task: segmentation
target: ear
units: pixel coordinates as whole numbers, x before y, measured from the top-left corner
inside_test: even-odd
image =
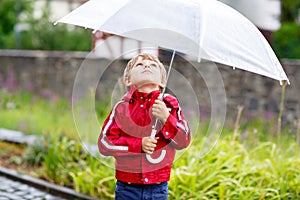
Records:
[[[160,83],[159,86],[160,88],[164,88],[166,85],[162,83]]]
[[[129,77],[125,77],[124,80],[125,87],[126,86],[128,87],[132,85],[131,81],[130,81]]]
[[[161,79],[161,83],[158,85],[162,88],[166,87],[166,80],[162,77]]]

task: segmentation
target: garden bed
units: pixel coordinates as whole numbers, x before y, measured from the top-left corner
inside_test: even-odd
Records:
[[[196,134],[191,145],[174,163],[169,185],[170,199],[279,199],[300,199],[300,170],[299,133],[297,137],[297,129],[283,126],[280,137],[276,134],[276,119],[254,119],[250,121],[243,121],[235,127],[227,126],[223,128],[221,137],[207,139],[203,135],[209,124],[202,123],[199,129],[202,133]],[[69,104],[65,101],[58,100],[51,102],[35,97],[28,96],[24,97],[9,95],[2,107],[0,119],[2,127],[9,128],[32,134],[36,133],[43,139],[28,148],[26,146],[4,143],[0,143],[0,149],[5,149],[0,155],[1,163],[9,168],[43,179],[61,186],[72,188],[77,192],[104,199],[113,199],[115,183],[113,163],[113,159],[108,160],[97,157],[84,150],[82,144],[74,130],[74,126]],[[209,144],[214,147],[203,155],[203,144]],[[100,122],[107,111],[102,111],[98,113]],[[17,106],[10,107],[6,106],[9,101]],[[214,145],[209,143],[217,141]]]
[[[1,150],[0,159],[0,166],[22,173],[28,174],[31,175],[35,175],[32,173],[36,171],[36,167],[32,166],[22,162],[22,158],[21,158],[24,153],[26,146],[23,144],[18,144],[2,141],[0,141],[0,149],[3,149]]]

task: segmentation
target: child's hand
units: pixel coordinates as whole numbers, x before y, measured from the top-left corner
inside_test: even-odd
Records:
[[[157,138],[153,139],[149,137],[145,137],[143,138],[142,139],[142,149],[145,153],[150,154],[152,154],[154,152],[156,145],[157,141],[159,138],[160,137],[155,137]]]
[[[164,102],[160,100],[157,99],[153,105],[152,110],[152,112],[153,116],[154,116],[160,120],[164,123],[166,122],[170,114]]]

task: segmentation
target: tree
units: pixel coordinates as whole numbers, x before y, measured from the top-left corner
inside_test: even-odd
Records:
[[[278,57],[282,58],[299,59],[300,57],[300,26],[295,23],[288,22],[290,23],[284,22],[286,23],[283,23],[280,29],[273,34],[272,46]]]
[[[281,0],[281,21],[282,23],[289,22],[295,22],[298,16],[300,7],[300,0]]]
[[[27,15],[32,12],[32,8],[30,2],[31,1],[17,0],[1,0],[0,3],[0,48],[4,48],[11,45],[12,43],[14,47],[14,29],[15,25],[19,22],[19,16],[22,15]]]
[[[51,11],[47,3],[43,9],[41,18],[37,19],[32,17],[28,22],[31,26],[30,30],[26,31],[22,33],[22,49],[27,49],[50,50],[60,50],[83,51],[90,51],[92,43],[92,34],[91,30],[86,30],[80,27],[68,26],[64,24],[58,24],[54,26],[50,19]]]
[[[51,13],[48,2],[47,2],[42,10],[42,16],[38,19],[33,16],[33,11],[35,0],[0,0],[0,48],[5,49],[13,49],[17,48],[26,49],[51,50],[67,50],[90,51],[92,43],[92,34],[90,30],[86,30],[78,27],[71,27],[61,24],[54,26],[50,19]],[[26,29],[20,28],[23,30],[18,30],[19,24],[25,25]]]
[[[297,19],[299,14],[300,4],[300,0],[281,0],[281,10],[282,8],[281,17],[281,21],[282,25],[280,29],[273,33],[273,38],[271,44],[275,52],[279,58],[281,58],[300,59],[300,25],[298,24],[297,23]]]

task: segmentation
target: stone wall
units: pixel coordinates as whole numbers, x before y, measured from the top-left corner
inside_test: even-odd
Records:
[[[73,87],[78,70],[84,65],[89,65],[91,70],[85,76],[85,80],[89,80],[98,76],[102,84],[97,87],[97,91],[102,94],[111,92],[119,84],[118,79],[122,76],[123,70],[127,60],[119,60],[112,62],[106,59],[95,58],[91,56],[86,52],[64,52],[0,50],[0,89],[4,88],[9,91],[22,90],[32,91],[52,100],[61,96],[71,98]],[[226,93],[226,104],[228,119],[234,119],[237,113],[237,106],[240,105],[244,106],[243,118],[248,119],[254,117],[262,117],[266,119],[270,118],[274,114],[278,115],[281,96],[281,88],[278,81],[238,69],[234,70],[227,66],[218,65],[217,69],[221,76]],[[203,117],[210,114],[211,104],[211,90],[207,89],[209,84],[212,89],[220,88],[219,83],[214,80],[216,77],[212,71],[211,64],[204,61],[200,64],[196,62],[188,62],[183,59],[176,59],[174,64],[175,76],[170,76],[170,92],[176,90],[178,96],[184,97],[186,90],[176,76],[176,74],[183,75],[185,81],[188,82],[197,96],[201,112],[204,112]],[[296,121],[300,116],[300,61],[282,60],[282,63],[291,83],[286,88],[285,100],[284,119],[291,122]],[[168,64],[168,59],[161,58],[164,63]]]

